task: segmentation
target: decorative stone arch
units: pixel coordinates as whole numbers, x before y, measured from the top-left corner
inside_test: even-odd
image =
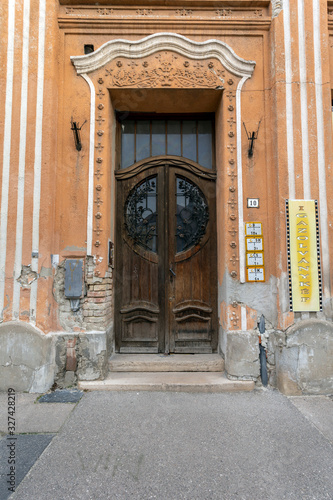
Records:
[[[86,80],[90,88],[90,134],[87,233],[87,254],[92,255],[98,252],[107,255],[108,234],[102,229],[106,206],[101,204],[108,185],[104,169],[111,161],[105,139],[111,136],[109,91],[118,88],[149,89],[224,89],[223,114],[225,124],[223,128],[224,162],[228,167],[230,182],[229,191],[231,212],[229,216],[235,234],[230,233],[233,240],[238,232],[239,264],[239,273],[235,269],[231,273],[232,277],[245,283],[245,253],[243,211],[242,162],[241,149],[241,91],[244,83],[253,73],[256,62],[243,60],[225,43],[216,39],[203,42],[196,42],[176,33],[157,33],[136,41],[117,39],[107,42],[93,53],[82,56],[72,56],[71,60],[78,74]],[[97,258],[97,263],[102,259]]]
[[[239,57],[235,53],[226,43],[216,40],[210,40],[203,42],[196,42],[176,33],[156,33],[140,40],[134,41],[119,39],[112,40],[106,43],[94,52],[83,56],[72,56],[71,59],[76,69],[78,74],[86,74],[98,70],[118,57],[123,57],[131,59],[141,59],[160,51],[168,51],[175,52],[187,58],[198,60],[202,60],[210,58],[215,58],[219,60],[224,69],[232,74],[241,78],[245,76],[249,77],[252,75],[255,65],[255,61],[247,61]]]

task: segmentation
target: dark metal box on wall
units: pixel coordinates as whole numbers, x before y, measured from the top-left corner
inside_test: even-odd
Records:
[[[83,286],[83,259],[68,259],[65,263],[65,297],[72,299],[77,299],[82,296]]]

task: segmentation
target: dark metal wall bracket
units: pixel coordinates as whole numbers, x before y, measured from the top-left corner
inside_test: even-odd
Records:
[[[80,127],[78,122],[73,121],[73,118],[71,118],[71,130],[73,131],[75,146],[77,150],[77,151],[81,151],[82,147],[80,132],[84,124],[85,124],[87,120],[85,120],[81,127]]]
[[[244,128],[246,132],[249,143],[248,156],[251,157],[253,156],[254,142],[258,137],[259,130],[261,121],[260,119],[258,126],[257,131],[248,132],[247,130],[244,121],[243,124]]]

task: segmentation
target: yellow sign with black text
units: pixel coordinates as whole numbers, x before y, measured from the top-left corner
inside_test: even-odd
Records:
[[[289,200],[288,204],[289,208],[289,227],[290,249],[291,280],[292,292],[292,307],[294,311],[320,311],[320,294],[318,265],[317,244],[316,221],[316,209],[314,200]]]

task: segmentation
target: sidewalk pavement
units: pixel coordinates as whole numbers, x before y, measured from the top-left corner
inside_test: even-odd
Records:
[[[7,394],[0,393],[0,499],[23,500],[100,500],[104,499],[223,500],[277,500],[284,499],[307,500],[333,499],[333,399],[325,396],[299,397],[288,398],[271,389],[262,389],[247,393],[201,394],[154,392],[86,392],[78,403],[38,403],[36,394],[16,394],[16,434],[7,439]],[[14,447],[16,493],[7,490],[6,475],[10,473],[8,461],[10,446]]]

